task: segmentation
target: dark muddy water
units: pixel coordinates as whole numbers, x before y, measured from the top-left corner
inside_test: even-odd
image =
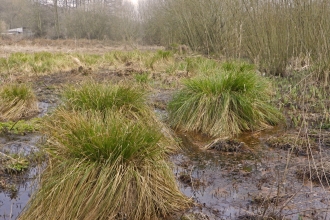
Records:
[[[25,207],[33,192],[37,189],[40,175],[47,164],[43,163],[41,164],[37,162],[35,164],[31,164],[27,170],[19,174],[8,174],[2,169],[0,169],[0,219],[16,219]],[[0,135],[0,152],[10,155],[19,155],[23,157],[34,158],[39,151],[38,143],[41,139],[41,135],[37,134],[29,134],[24,136],[14,135],[6,135],[2,137]],[[38,117],[44,117],[48,112],[54,108],[55,104],[47,102],[38,102],[39,112]]]
[[[261,217],[270,216],[275,216],[288,219],[330,219],[330,197],[329,188],[314,184],[310,182],[297,179],[296,171],[299,164],[308,161],[307,157],[288,156],[288,151],[277,149],[272,149],[265,146],[264,140],[272,134],[280,132],[276,129],[267,133],[261,133],[257,135],[253,135],[249,134],[239,137],[239,141],[244,141],[251,150],[251,152],[235,153],[228,153],[206,150],[202,150],[189,140],[187,136],[181,134],[185,148],[184,153],[172,157],[175,167],[174,171],[180,182],[180,187],[184,194],[194,199],[197,205],[188,212],[197,219],[256,219],[251,217],[252,215]]]
[[[29,169],[19,174],[8,174],[4,171],[1,172],[0,177],[0,181],[2,182],[2,186],[0,189],[0,219],[16,219],[27,203],[30,198],[31,194],[36,190],[38,184],[39,174],[41,173],[42,167],[41,165],[31,165]],[[11,135],[13,136],[0,137],[0,151],[9,155],[15,154],[23,156],[32,156],[40,151],[37,146],[40,136],[36,135],[19,136]]]

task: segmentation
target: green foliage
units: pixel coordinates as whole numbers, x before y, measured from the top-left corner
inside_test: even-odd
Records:
[[[168,51],[158,50],[157,53],[156,57],[157,56],[161,59],[167,60],[174,55],[170,52],[172,51]]]
[[[139,74],[135,74],[134,77],[136,81],[136,82],[140,83],[145,84],[149,81],[149,73],[145,72],[146,73]]]
[[[117,60],[124,63],[128,62],[131,58],[131,57],[130,53],[121,51],[115,51],[113,54],[113,55],[115,58]]]
[[[235,71],[240,72],[251,71],[255,71],[256,69],[256,67],[252,64],[247,63],[243,62],[242,62],[235,61],[237,62],[228,61],[230,62],[226,61],[228,62],[223,62],[221,65],[222,69],[226,71]]]
[[[154,56],[150,57],[151,58],[145,60],[144,62],[145,66],[146,67],[150,69],[154,70],[154,66],[159,59],[159,57],[157,56]]]
[[[326,124],[324,124],[320,127],[323,129],[330,129],[330,123]]]
[[[33,92],[32,92],[30,87],[24,84],[12,84],[10,85],[4,86],[1,90],[0,95],[3,100],[8,100],[8,101],[12,100],[17,99],[27,100],[34,96]]]
[[[6,172],[11,173],[20,173],[28,169],[30,164],[28,160],[20,158],[15,159],[10,160],[6,163],[5,164],[5,168]]]
[[[101,55],[91,54],[77,54],[77,56],[82,63],[84,63],[88,66],[92,66],[98,64],[102,61],[102,57]]]
[[[306,125],[310,128],[316,128],[320,129],[320,127],[325,126],[330,120],[330,103],[328,102],[329,98],[328,97],[330,93],[330,87],[322,86],[321,87],[322,83],[317,80],[310,71],[299,71],[301,72],[294,73],[288,77],[274,77],[273,81],[276,86],[277,90],[276,102],[279,103],[280,107],[285,109],[286,114],[288,118],[292,123],[287,126],[291,126],[297,128],[302,125]],[[313,113],[305,115],[304,112]]]
[[[16,122],[11,121],[5,122],[0,122],[0,133],[6,133],[10,132],[16,134],[21,134],[30,133],[34,132],[39,131],[41,122],[41,118],[33,118],[33,119],[25,121],[26,120],[20,120]]]
[[[11,72],[15,73],[20,71],[20,74],[25,73],[48,73],[57,70],[62,70],[68,68],[68,66],[73,66],[75,65],[70,57],[66,54],[59,53],[39,52],[31,54],[18,52],[19,53],[12,53],[8,58],[0,60],[0,63],[2,63],[5,65],[0,65],[0,71]]]
[[[137,163],[144,160],[156,157],[165,150],[157,145],[161,137],[161,132],[155,128],[146,126],[141,121],[131,120],[119,114],[108,112],[104,118],[102,114],[93,112],[69,112],[65,110],[58,110],[48,122],[47,126],[52,137],[56,139],[56,146],[50,149],[58,155],[63,155],[68,158],[79,158],[97,162],[102,162],[107,161],[111,164],[118,160],[122,160],[129,163]]]
[[[88,82],[81,85],[81,87],[75,88],[68,88],[63,94],[64,101],[63,104],[64,108],[69,110],[84,111],[98,111],[106,117],[109,111],[113,111],[119,114],[125,115],[128,118],[134,120],[140,120],[151,126],[158,126],[162,128],[164,135],[161,140],[162,144],[167,145],[170,152],[177,149],[177,145],[169,131],[164,124],[160,122],[146,102],[146,91],[141,88],[142,87],[125,84],[103,84],[92,82]]]
[[[32,199],[21,219],[47,219],[55,217],[59,219],[113,219],[124,213],[128,219],[156,219],[185,208],[192,204],[190,200],[183,196],[177,187],[172,171],[165,161],[166,151],[161,142],[163,135],[159,127],[150,125],[141,120],[132,119],[111,109],[102,108],[102,112],[84,108],[77,111],[60,108],[46,121],[44,130],[50,138],[46,149],[51,156],[52,164],[45,172],[42,179],[41,189]]]
[[[38,107],[36,98],[34,92],[31,87],[25,84],[8,84],[0,87],[0,121],[17,120],[28,117],[38,112]]]
[[[169,104],[169,117],[171,125],[187,131],[203,132],[211,136],[222,136],[235,135],[245,131],[263,128],[276,124],[281,120],[282,116],[275,108],[270,105],[270,101],[272,92],[270,83],[264,78],[258,75],[253,71],[236,71],[247,67],[230,68],[232,71],[221,71],[217,74],[205,77],[198,77],[185,81],[184,86],[173,98]]]
[[[107,110],[112,110],[135,114],[143,113],[147,111],[146,100],[146,95],[145,91],[140,88],[134,86],[124,85],[104,84],[89,82],[84,84],[77,88],[70,88],[65,91],[63,95],[64,100],[64,104],[68,109],[83,110],[94,110],[104,112]]]

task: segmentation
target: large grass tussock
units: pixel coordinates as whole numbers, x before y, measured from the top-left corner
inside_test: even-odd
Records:
[[[161,128],[163,135],[161,139],[163,146],[167,146],[167,149],[172,152],[178,149],[178,145],[175,140],[169,128],[163,123],[159,121],[154,112],[147,103],[147,92],[139,86],[123,83],[119,84],[87,82],[76,88],[68,88],[63,95],[64,101],[63,105],[67,110],[86,111],[96,111],[100,112],[104,115],[111,111],[115,112],[122,115],[132,120],[140,120],[151,126],[157,126]]]
[[[270,125],[278,124],[282,117],[278,110],[271,106],[270,101],[272,93],[271,85],[267,80],[245,66],[244,68],[236,68],[226,65],[227,71],[220,71],[216,74],[209,76],[198,77],[185,81],[184,88],[177,93],[169,104],[170,122],[172,126],[188,131],[202,132],[211,136],[229,136],[238,134],[243,131],[262,129]]]
[[[172,172],[164,159],[166,156],[165,149],[160,146],[159,142],[162,135],[158,128],[146,125],[141,121],[131,120],[120,114],[109,112],[105,116],[97,112],[90,112],[69,111],[61,109],[56,111],[47,124],[47,132],[50,137],[47,149],[51,156],[52,160],[42,179],[41,190],[35,195],[30,203],[26,212],[22,215],[21,219],[134,219],[156,219],[161,218],[173,212],[181,210],[189,206],[190,202],[178,189]]]

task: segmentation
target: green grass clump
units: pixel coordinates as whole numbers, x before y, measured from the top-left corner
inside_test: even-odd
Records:
[[[171,133],[170,129],[167,128],[166,125],[159,121],[151,108],[147,104],[147,92],[139,86],[124,84],[108,84],[91,82],[87,82],[76,88],[68,88],[63,94],[64,101],[63,105],[67,110],[88,111],[96,111],[101,112],[104,116],[109,111],[113,111],[126,117],[133,120],[140,120],[149,125],[161,127],[164,135],[162,138],[162,143],[167,146],[170,152],[177,150],[178,146]]]
[[[136,82],[141,84],[145,84],[149,83],[147,82],[151,80],[149,78],[149,74],[150,73],[146,72],[141,74],[137,73],[135,74],[134,77]]]
[[[56,144],[54,150],[59,154],[70,157],[77,158],[87,158],[91,161],[97,161],[101,162],[105,160],[112,163],[120,158],[124,161],[140,161],[134,157],[146,158],[147,157],[153,157],[153,152],[161,153],[165,149],[157,144],[161,138],[161,134],[156,128],[144,126],[138,121],[129,119],[120,114],[115,113],[110,111],[106,112],[105,117],[98,112],[69,112],[60,108],[50,120],[46,127],[50,129],[50,135],[62,144]]]
[[[188,131],[202,132],[211,136],[228,136],[235,135],[248,130],[262,129],[270,125],[274,125],[280,122],[282,115],[278,110],[271,106],[270,101],[272,93],[270,83],[264,78],[258,75],[253,71],[237,71],[234,67],[234,70],[228,71],[221,71],[217,74],[204,77],[198,77],[185,81],[184,86],[174,97],[168,106],[170,122],[172,126]]]
[[[44,173],[41,183],[41,188],[31,201],[21,219],[71,219],[157,219],[185,208],[190,204],[190,200],[183,196],[177,187],[171,170],[165,161],[166,151],[159,142],[162,134],[159,128],[146,125],[143,121],[132,120],[121,114],[110,111],[105,116],[99,112],[91,111],[68,111],[63,109],[56,110],[52,117],[46,123],[46,132],[50,138],[46,148],[52,159],[51,164]]]
[[[19,52],[17,53],[13,53],[7,58],[0,58],[0,71],[2,72],[18,74],[22,75],[25,74],[38,74],[43,73],[43,74],[61,70],[68,70],[76,66],[69,54],[57,53],[42,52],[32,53],[23,53]]]
[[[36,97],[31,87],[27,85],[23,84],[8,84],[3,86],[0,90],[0,121],[15,121],[23,118],[27,118],[32,116],[38,112],[38,106]]]
[[[167,60],[173,56],[174,55],[170,52],[172,51],[168,51],[158,50],[157,53],[156,57],[157,56],[161,59]]]
[[[88,82],[83,84],[77,88],[70,88],[66,90],[63,94],[64,101],[64,105],[67,109],[71,109],[83,111],[88,110],[93,110],[101,112],[104,112],[108,110],[111,110],[123,113],[130,117],[134,117],[145,116],[150,114],[149,109],[146,104],[146,92],[139,87],[130,85],[120,84],[122,85],[108,84],[104,84],[92,82]]]

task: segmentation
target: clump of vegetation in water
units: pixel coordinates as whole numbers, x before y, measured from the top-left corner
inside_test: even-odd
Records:
[[[236,135],[244,131],[267,128],[270,125],[275,125],[281,121],[282,115],[279,111],[270,104],[272,94],[271,85],[265,78],[259,75],[255,71],[245,70],[248,68],[236,68],[228,67],[229,71],[219,70],[218,73],[207,76],[201,76],[184,81],[184,87],[176,94],[170,102],[168,107],[169,111],[169,117],[171,125],[182,130],[200,132],[213,136],[229,136]]]
[[[166,126],[158,120],[151,108],[146,104],[147,100],[146,95],[147,95],[146,91],[137,86],[125,84],[105,84],[92,82],[88,82],[81,85],[81,87],[75,88],[70,88],[65,91],[63,95],[64,101],[64,107],[69,110],[86,111],[97,111],[105,114],[109,111],[113,111],[119,114],[125,115],[128,119],[141,120],[151,126],[156,126],[161,127],[164,134],[161,140],[167,146],[170,151],[176,150],[178,146],[173,137],[170,131]]]
[[[5,168],[6,172],[11,173],[19,173],[24,171],[28,169],[29,165],[29,162],[27,160],[23,159],[19,160],[19,159],[15,160],[12,160],[5,164]]]
[[[22,84],[8,84],[3,86],[0,90],[0,121],[16,121],[24,118],[28,118],[38,113],[38,106],[36,97],[32,89],[28,85]]]
[[[178,190],[172,171],[164,159],[167,151],[161,146],[160,141],[162,134],[159,128],[147,125],[142,120],[133,120],[118,112],[108,111],[104,114],[96,111],[79,111],[59,109],[54,114],[51,119],[46,122],[47,133],[50,138],[48,142],[47,150],[50,154],[52,159],[51,165],[47,168],[42,179],[40,191],[33,197],[26,211],[20,219],[47,219],[56,217],[58,219],[137,219],[156,219],[186,208],[191,202]]]
[[[2,162],[3,162],[1,170],[3,170],[8,173],[20,173],[28,169],[30,163],[26,157],[15,154],[16,155],[9,155],[2,152],[0,152],[0,158],[3,158]]]
[[[80,110],[78,111],[93,110],[103,112],[107,110],[112,110],[136,116],[145,114],[149,115],[148,109],[146,103],[146,92],[140,88],[130,85],[125,85],[103,84],[91,82],[83,83],[79,88],[70,88],[65,91],[63,95],[64,101],[64,105],[67,109]]]

